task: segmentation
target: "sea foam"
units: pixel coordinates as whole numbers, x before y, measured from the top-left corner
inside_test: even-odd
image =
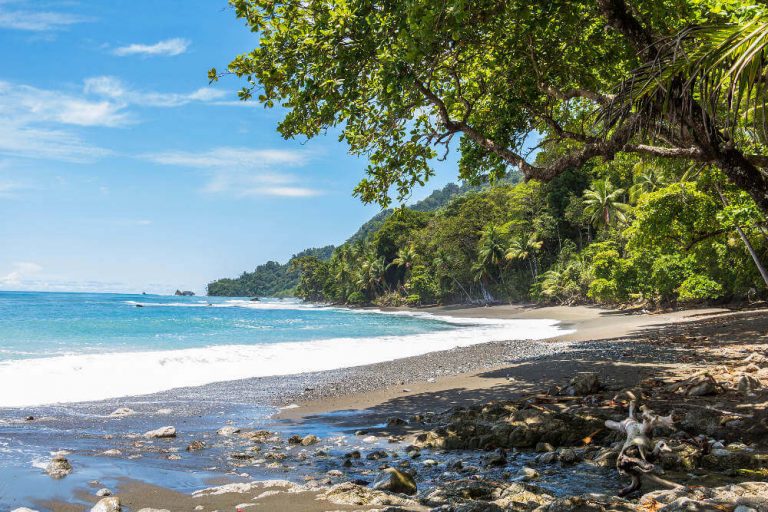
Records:
[[[338,338],[312,341],[248,345],[222,345],[189,349],[68,355],[0,362],[0,407],[18,407],[87,401],[147,394],[178,388],[253,377],[289,375],[370,364],[493,341],[518,340],[540,340],[567,333],[553,320],[500,320],[439,317],[443,321],[461,325],[453,330],[401,336],[383,336],[367,338]],[[277,307],[296,308],[297,304],[252,304],[242,301],[229,307],[267,308]],[[419,316],[434,316],[414,313]]]

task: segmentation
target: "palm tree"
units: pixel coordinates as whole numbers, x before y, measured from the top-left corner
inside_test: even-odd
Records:
[[[621,198],[625,191],[620,188],[614,188],[610,181],[606,180],[599,180],[593,186],[593,188],[585,191],[583,196],[585,205],[585,214],[588,215],[590,222],[596,227],[602,226],[607,227],[611,225],[615,220],[621,223],[625,223],[627,219],[625,213],[632,209],[629,205],[620,201]]]
[[[530,268],[533,280],[536,280],[538,273],[538,265],[536,255],[543,245],[543,241],[539,240],[535,233],[527,234],[521,233],[512,239],[510,244],[505,253],[505,259],[510,260],[527,260]]]
[[[665,183],[660,171],[655,165],[644,162],[640,162],[634,166],[635,178],[634,183],[629,190],[629,197],[631,202],[636,203],[638,199],[642,194],[655,191],[664,186]]]
[[[383,288],[384,274],[386,269],[383,258],[379,258],[374,252],[369,252],[365,257],[361,266],[357,282],[358,286],[365,291],[372,297],[376,296],[379,291]]]
[[[389,266],[399,267],[403,267],[406,271],[410,270],[415,263],[418,256],[413,244],[408,245],[399,249],[396,257],[392,261]]]
[[[488,278],[493,278],[494,274],[498,273],[502,287],[506,287],[503,278],[503,273],[500,268],[505,261],[505,252],[503,236],[499,230],[493,225],[488,225],[481,233],[478,251],[478,260],[473,267],[473,271],[475,275],[475,279],[480,282],[486,299],[490,296],[485,289],[483,282]]]

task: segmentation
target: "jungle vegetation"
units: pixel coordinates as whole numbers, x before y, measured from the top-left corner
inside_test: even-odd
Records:
[[[766,47],[768,43],[768,8],[764,3],[739,0],[553,0],[541,3],[521,0],[394,0],[231,0],[234,11],[259,37],[258,47],[233,59],[223,74],[211,69],[211,81],[231,73],[246,81],[239,97],[284,110],[278,130],[284,137],[314,137],[333,128],[353,153],[368,158],[367,174],[354,191],[362,200],[388,206],[394,197],[401,201],[433,175],[431,163],[453,149],[460,152],[458,175],[470,185],[520,173],[524,183],[504,183],[461,195],[433,213],[400,208],[376,229],[337,249],[327,262],[311,257],[294,259],[292,267],[301,273],[296,293],[308,299],[350,303],[524,300],[669,303],[734,298],[764,294],[768,278],[762,264],[768,249],[768,153],[766,149]]]

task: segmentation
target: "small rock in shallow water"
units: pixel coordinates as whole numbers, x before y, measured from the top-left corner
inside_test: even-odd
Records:
[[[398,426],[402,426],[407,424],[407,421],[401,418],[397,417],[392,417],[387,420],[387,426],[390,427]]]
[[[10,512],[36,512],[38,511],[28,508],[24,507],[20,507],[13,510]]]
[[[103,452],[102,451],[102,455],[107,456],[121,456],[122,454],[123,453],[119,450],[115,449],[110,449]]]
[[[416,493],[417,489],[416,483],[412,476],[390,467],[385,469],[379,473],[373,484],[373,489],[405,494],[412,495]]]
[[[226,426],[221,428],[217,431],[217,434],[224,436],[229,436],[240,432],[240,429],[236,427],[230,426]]]
[[[522,467],[518,473],[518,476],[523,480],[533,480],[539,478],[539,472],[532,468],[526,467]]]
[[[147,508],[143,508],[136,511],[139,512],[171,512],[167,509],[163,509]],[[202,507],[199,509],[196,506],[195,510],[203,510],[202,509]]]
[[[573,449],[569,448],[565,448],[560,450],[559,455],[559,459],[562,464],[573,464],[578,461],[578,457],[576,453]]]
[[[112,494],[110,490],[106,488],[102,488],[97,491],[95,495],[99,497],[106,497],[111,495]]]
[[[172,438],[176,437],[176,431],[175,427],[171,426],[165,426],[145,433],[143,437],[150,438]]]
[[[107,497],[99,501],[95,506],[91,508],[91,512],[120,512],[121,510],[120,501],[118,497]]]
[[[315,444],[319,442],[319,438],[316,436],[312,434],[305,436],[301,441],[301,445],[306,446],[314,445]]]
[[[122,407],[115,410],[111,413],[110,412],[109,417],[114,418],[119,418],[135,414],[135,411],[129,408],[125,407]]]
[[[204,449],[206,446],[204,442],[198,440],[194,440],[186,447],[186,451],[198,451]]]
[[[73,469],[68,460],[62,454],[55,454],[46,468],[46,473],[54,479],[59,479],[64,477],[71,473]]]

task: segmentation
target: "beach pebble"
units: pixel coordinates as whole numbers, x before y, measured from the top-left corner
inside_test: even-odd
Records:
[[[410,475],[391,467],[382,470],[376,478],[373,484],[373,489],[377,490],[381,490],[412,495],[417,493],[417,486],[414,478]]]
[[[168,408],[163,408],[156,411],[156,414],[163,415],[168,415],[172,413],[172,409]]]
[[[115,449],[110,449],[103,452],[102,451],[102,455],[107,456],[121,456],[122,454],[121,450]]]
[[[135,411],[129,408],[125,407],[120,407],[109,414],[109,417],[115,418],[119,418],[135,414]]]
[[[68,460],[61,454],[55,454],[46,468],[46,473],[54,479],[59,479],[64,477],[71,473],[73,469]]]
[[[121,509],[119,497],[108,497],[100,500],[95,506],[91,508],[91,512],[120,512]]]
[[[197,505],[194,509],[195,511],[199,511],[204,510],[204,506],[200,505]]]
[[[186,450],[191,452],[192,451],[198,451],[204,449],[206,446],[204,442],[197,440],[193,440],[186,448]]]
[[[38,511],[28,508],[24,507],[20,507],[13,510],[10,512],[36,512]]]
[[[171,438],[176,437],[176,431],[175,427],[171,426],[166,426],[153,430],[149,431],[144,434],[144,437],[149,438]]]
[[[538,471],[532,468],[526,467],[522,467],[518,473],[518,476],[523,480],[532,480],[536,479],[540,476]]]
[[[240,429],[236,427],[230,426],[226,426],[221,428],[217,431],[217,434],[224,436],[229,436],[240,432]]]
[[[305,436],[301,441],[301,445],[306,446],[315,445],[318,441],[319,443],[319,438],[316,436],[312,434]]]
[[[370,436],[363,438],[363,440],[361,441],[368,443],[373,443],[377,442],[377,438],[374,436]]]
[[[95,495],[99,497],[106,497],[111,495],[113,493],[107,488],[102,488],[97,491]]]
[[[387,426],[390,427],[406,425],[407,421],[401,418],[397,417],[392,417],[387,420]]]
[[[137,510],[137,512],[171,512],[167,509],[145,508],[144,508]],[[200,510],[204,509],[201,506]],[[197,508],[194,510],[198,510]]]

